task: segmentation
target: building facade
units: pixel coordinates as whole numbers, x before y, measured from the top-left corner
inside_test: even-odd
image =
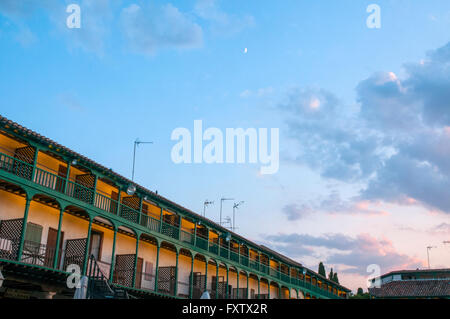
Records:
[[[394,271],[373,279],[371,282],[372,286],[369,290],[370,297],[374,299],[386,299],[391,298],[400,299],[398,298],[431,299],[439,298],[446,299],[450,299],[450,269],[430,269],[418,270],[404,270]],[[374,284],[377,282],[379,283],[378,287]]]
[[[15,298],[61,298],[73,296],[74,290],[67,286],[68,278],[73,270],[101,282],[117,297],[119,292],[141,298],[163,297],[180,298],[198,298],[207,289],[212,298],[230,299],[305,298],[347,298],[349,290],[294,261],[266,247],[256,244],[221,226],[135,183],[105,167],[51,140],[0,116],[0,268],[5,278],[0,296]]]

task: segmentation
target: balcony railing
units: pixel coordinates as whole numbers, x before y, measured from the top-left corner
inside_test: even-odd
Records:
[[[198,234],[196,237],[196,246],[199,248],[203,249],[207,251],[208,249],[208,240],[206,238],[200,237]]]
[[[209,244],[209,252],[210,252],[217,255],[219,254],[219,245],[217,243],[211,242]]]
[[[55,257],[56,251],[56,247],[50,247],[44,244],[39,243],[31,241],[25,240],[24,242],[22,254],[20,261],[28,264],[42,266],[49,268],[53,268]],[[0,238],[0,258],[10,260],[17,260],[18,256],[18,252],[20,243],[20,239],[16,239]],[[59,255],[60,257],[63,250],[59,249]],[[57,263],[57,270],[59,266]]]
[[[190,232],[184,231],[186,230],[181,230],[180,233],[180,240],[183,242],[193,245],[194,243],[194,235]]]
[[[289,275],[283,274],[276,270],[266,265],[250,259],[246,256],[239,256],[238,253],[213,243],[209,243],[208,239],[204,238],[199,235],[195,235],[180,229],[179,226],[172,225],[161,221],[145,214],[98,192],[94,189],[81,185],[73,181],[67,179],[6,154],[0,152],[0,169],[8,172],[14,175],[34,182],[42,186],[64,194],[75,199],[91,205],[109,214],[117,215],[131,222],[139,224],[153,232],[160,233],[173,238],[192,245],[215,254],[256,270],[288,283],[292,283],[323,295],[333,297],[337,297],[338,295],[305,282],[301,280],[293,280]],[[38,264],[49,264],[52,257],[55,253],[53,248],[48,248],[41,244],[40,246],[24,250],[24,255],[28,262]],[[7,254],[17,254],[17,244],[8,243],[0,240],[0,258],[7,258],[1,256],[10,256]],[[1,246],[10,245],[8,249]]]

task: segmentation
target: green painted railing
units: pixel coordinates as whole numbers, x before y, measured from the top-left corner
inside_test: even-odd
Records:
[[[221,246],[220,249],[220,256],[223,258],[229,259],[230,258],[229,256],[229,252],[228,248],[224,247]]]
[[[194,244],[194,235],[192,233],[182,230],[180,232],[180,240],[183,242],[188,243],[192,245]]]
[[[159,232],[160,226],[160,221],[152,217],[145,214],[141,214],[141,219],[140,224],[145,227],[151,231],[155,232]]]
[[[161,233],[167,236],[171,237],[175,239],[179,239],[179,228],[170,224],[163,222],[162,225]]]
[[[287,283],[290,283],[290,278],[292,278],[288,275],[283,273],[280,273],[281,277],[281,280]]]
[[[259,271],[260,265],[258,261],[252,260],[250,258],[249,263],[249,267],[251,268]]]
[[[230,252],[230,259],[235,262],[239,263],[239,257],[238,253],[231,251]]]
[[[219,248],[218,244],[210,242],[209,245],[209,252],[213,253],[217,255],[219,254]]]
[[[240,259],[240,264],[241,264],[248,267],[249,265],[249,258],[246,256],[242,256],[241,254]]]
[[[109,197],[99,193],[93,189],[84,186],[72,181],[68,180],[66,185],[66,179],[62,177],[8,155],[0,152],[0,169],[15,175],[34,182],[39,185],[65,194],[70,197],[92,205],[101,210],[124,218],[134,223],[138,223],[153,232],[161,232],[168,236],[186,243],[193,244],[197,247],[246,266],[288,283],[305,288],[320,295],[332,298],[341,297],[325,289],[321,288],[299,279],[283,274],[267,265],[251,260],[246,256],[241,256],[237,253],[229,250],[214,243],[209,243],[207,239],[195,235],[181,230],[177,227],[163,222],[160,228],[160,221],[114,200]]]
[[[197,235],[196,238],[196,246],[202,249],[207,250],[208,250],[208,240],[201,237]]]

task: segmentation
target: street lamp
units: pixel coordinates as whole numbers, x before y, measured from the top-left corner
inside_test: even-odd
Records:
[[[219,225],[223,226],[222,225],[222,207],[223,201],[227,201],[234,200],[233,198],[221,198],[220,207],[220,220]]]
[[[241,205],[245,202],[243,201],[238,202],[240,203],[234,203],[233,208],[233,226],[232,228],[234,232],[236,230],[235,221],[235,210],[238,209],[239,209],[240,205]]]
[[[143,142],[138,140],[140,139],[136,139],[134,142],[134,147],[133,160],[132,177],[132,181],[134,181],[135,162],[136,151],[136,147],[140,145],[141,144],[153,144],[153,142]]]
[[[210,205],[214,204],[214,201],[210,201],[206,200],[204,202],[203,217],[206,217],[206,208],[209,204]]]

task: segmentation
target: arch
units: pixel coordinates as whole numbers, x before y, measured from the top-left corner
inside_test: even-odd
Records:
[[[293,288],[292,288],[290,290],[290,295],[291,299],[298,299],[298,294],[297,289]]]
[[[46,194],[40,193],[35,193],[30,199],[40,203],[57,209],[61,209],[63,207],[60,202],[60,201]]]
[[[297,297],[297,299],[305,299],[305,294],[302,290],[298,290]]]
[[[95,216],[93,219],[93,223],[97,224],[103,227],[113,230],[117,228],[114,221],[110,220],[110,219],[99,216]]]
[[[123,225],[119,225],[118,228],[118,232],[129,236],[131,237],[135,237],[139,236],[139,233],[132,228]]]
[[[0,179],[0,189],[4,190],[5,191],[13,193],[17,195],[22,196],[26,198],[32,198],[34,194],[34,192],[31,188],[24,186],[18,185],[9,181],[4,179]]]
[[[205,255],[200,253],[197,253],[194,255],[194,259],[202,260],[203,261],[208,260],[208,259]]]
[[[142,241],[149,243],[158,247],[159,245],[160,247],[160,243],[158,238],[147,233],[141,233],[139,239]]]
[[[91,214],[87,211],[86,210],[74,205],[69,205],[65,207],[65,212],[66,212],[77,217],[87,220],[90,220],[91,218]]]

